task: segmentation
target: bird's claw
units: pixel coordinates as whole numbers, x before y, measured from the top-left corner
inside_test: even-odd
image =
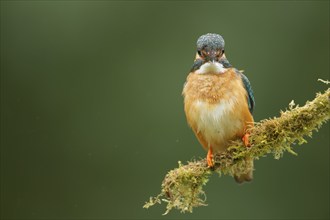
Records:
[[[210,147],[207,154],[207,159],[206,157],[207,161],[208,168],[213,168],[214,166],[213,155],[212,148]]]
[[[245,133],[243,137],[242,138],[243,144],[244,142],[245,147],[251,147],[251,145],[249,141],[249,135],[250,137],[249,133]]]

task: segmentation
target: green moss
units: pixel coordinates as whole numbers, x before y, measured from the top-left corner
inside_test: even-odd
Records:
[[[311,137],[313,131],[317,131],[330,117],[330,88],[322,94],[318,94],[314,100],[301,107],[295,105],[293,101],[289,104],[289,109],[281,112],[280,117],[276,118],[263,120],[250,129],[250,136],[251,148],[246,148],[240,140],[232,141],[226,151],[220,154],[214,155],[215,165],[214,170],[220,174],[224,174],[233,176],[233,174],[239,175],[247,172],[246,168],[249,167],[244,158],[249,157],[254,159],[258,159],[268,154],[273,154],[275,159],[280,159],[285,151],[294,155],[298,155],[292,150],[292,145],[300,145],[306,143],[305,137]],[[158,196],[152,198],[142,207],[148,208],[158,203],[159,204],[163,202],[167,203],[165,215],[174,208],[184,212],[192,212],[194,207],[205,206],[206,196],[203,187],[208,181],[212,171],[207,167],[206,159],[189,162],[184,166],[179,161],[179,167],[168,172],[163,181],[161,192]]]
[[[192,212],[193,208],[200,206],[205,206],[206,195],[202,188],[208,182],[211,172],[205,165],[205,163],[201,163],[201,161],[194,161],[190,162],[186,165],[182,165],[179,160],[179,168],[169,171],[164,180],[162,184],[162,190],[160,194],[156,197],[151,197],[149,201],[144,206],[144,208],[148,208],[153,205],[158,203],[165,202],[167,203],[166,211],[164,215],[168,213],[171,209],[175,208],[181,210],[181,212]]]

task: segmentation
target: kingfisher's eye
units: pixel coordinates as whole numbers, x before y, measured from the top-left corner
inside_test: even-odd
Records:
[[[202,52],[200,50],[196,51],[198,52],[199,56],[202,56]]]

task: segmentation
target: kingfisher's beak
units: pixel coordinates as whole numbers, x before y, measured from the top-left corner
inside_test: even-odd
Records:
[[[212,62],[217,61],[218,57],[218,52],[213,50],[209,51],[207,53],[206,59],[208,62]]]

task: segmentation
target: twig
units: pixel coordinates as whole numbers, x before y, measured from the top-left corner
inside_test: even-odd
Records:
[[[327,89],[324,93],[316,95],[315,99],[301,107],[295,105],[293,101],[289,104],[289,109],[281,113],[280,117],[263,120],[255,125],[250,131],[250,136],[251,148],[246,148],[240,140],[231,142],[225,152],[214,156],[215,164],[214,170],[220,174],[227,174],[233,176],[234,173],[238,175],[246,172],[246,166],[244,158],[248,157],[256,159],[267,154],[273,154],[275,159],[279,159],[283,154],[286,151],[292,154],[297,155],[292,149],[292,145],[298,144],[300,145],[307,142],[304,137],[312,135],[312,131],[317,131],[330,117],[330,89]],[[155,197],[150,197],[149,201],[145,203],[144,208],[148,208],[158,203],[164,202],[167,203],[165,215],[174,207],[182,212],[192,212],[194,207],[205,206],[206,195],[202,187],[208,182],[211,171],[207,166],[206,159],[201,160],[188,162],[188,164],[183,165],[179,161],[179,167],[168,172],[163,181],[160,194]],[[325,84],[327,81],[322,80]]]

